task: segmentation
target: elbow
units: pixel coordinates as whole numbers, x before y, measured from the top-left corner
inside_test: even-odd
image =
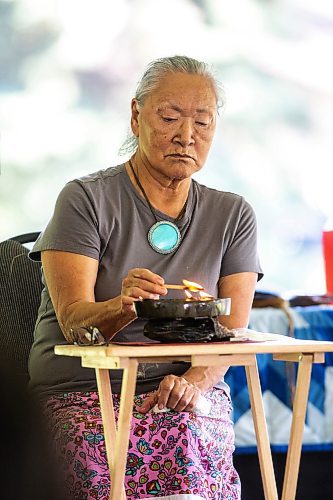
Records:
[[[57,318],[59,326],[66,340],[70,343],[74,343],[75,341],[74,329],[70,326],[71,323],[61,317],[59,317]]]
[[[75,324],[75,312],[73,309],[73,303],[64,307],[59,307],[56,313],[58,323],[61,330],[66,340],[70,343],[74,343],[76,339],[75,338],[75,330],[77,329],[78,325]]]

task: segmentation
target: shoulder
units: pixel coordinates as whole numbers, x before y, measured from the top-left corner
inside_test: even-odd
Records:
[[[119,165],[117,166],[111,167],[97,171],[88,175],[73,179],[67,182],[60,193],[60,198],[67,197],[87,197],[92,201],[97,198],[99,199],[104,197],[102,196],[110,196],[113,191],[118,191],[121,186],[125,183],[126,176],[127,176],[124,165]]]
[[[73,179],[66,184],[71,186],[80,185],[84,190],[105,189],[109,188],[110,186],[122,183],[126,175],[124,164],[112,167],[111,167],[97,171],[88,175]]]
[[[251,227],[256,225],[256,216],[252,206],[244,197],[236,193],[214,189],[198,183],[194,181],[194,188],[197,192],[198,207],[198,211],[205,220],[215,221],[218,224],[233,231],[245,225]]]
[[[197,192],[198,198],[201,202],[205,202],[216,207],[222,207],[225,209],[237,209],[241,211],[247,209],[251,209],[251,206],[247,200],[242,196],[238,194],[232,192],[215,189],[204,185],[194,180],[193,181],[193,186],[195,191]]]
[[[115,180],[120,180],[123,176],[125,172],[125,168],[124,163],[120,165],[114,166],[104,169],[99,170],[95,172],[79,178],[73,180],[73,182],[77,182],[85,185],[89,185],[95,183],[107,184]]]

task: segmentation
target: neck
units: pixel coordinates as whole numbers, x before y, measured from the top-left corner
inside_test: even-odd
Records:
[[[189,191],[191,179],[175,180],[169,179],[170,182],[161,182],[161,180],[151,173],[151,172],[144,164],[140,167],[133,157],[126,165],[126,169],[132,183],[140,195],[144,198],[148,197],[148,201],[152,207],[174,218],[181,217],[183,214]]]

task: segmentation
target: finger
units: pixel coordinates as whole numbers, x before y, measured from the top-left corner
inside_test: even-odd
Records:
[[[167,404],[168,404],[170,408],[172,408],[177,411],[188,411],[186,409],[191,402],[192,399],[194,395],[193,391],[193,387],[189,386],[181,386],[181,391],[183,392],[179,392],[175,395],[173,394],[174,399],[170,398]],[[175,400],[177,396],[178,400]]]
[[[169,397],[174,387],[174,385],[176,377],[175,377],[171,375],[167,375],[162,381],[159,386],[159,388],[157,392],[157,399],[158,409],[162,409],[166,407],[169,399]]]
[[[177,411],[184,411],[189,412],[193,411],[197,404],[199,399],[200,393],[198,390],[194,390],[194,391],[189,388],[190,389],[183,399],[182,402],[184,404],[183,408],[178,410],[178,408],[177,407]]]
[[[167,289],[164,286],[153,283],[149,281],[138,278],[132,278],[126,277],[123,282],[123,290],[141,290],[144,292],[156,295],[164,295],[167,293]]]
[[[160,276],[147,269],[140,268],[136,268],[129,271],[128,275],[124,280],[124,286],[127,287],[136,286],[141,288],[149,292],[157,294],[164,295],[167,293],[167,289],[164,286],[164,279]]]
[[[132,303],[135,301],[146,299],[159,299],[159,294],[152,293],[141,288],[136,286],[131,286],[124,287],[123,285],[122,292],[122,296],[123,300],[127,303]]]
[[[165,405],[169,408],[175,409],[178,404],[183,397],[185,391],[188,386],[188,383],[181,377],[173,376],[172,384],[172,388],[169,384],[170,391],[169,389],[169,395]]]
[[[159,275],[154,273],[148,269],[144,268],[135,268],[130,271],[129,274],[136,278],[140,278],[147,281],[158,284],[159,285],[163,285],[164,283],[164,279]]]
[[[141,405],[141,406],[138,407],[138,410],[142,413],[147,413],[157,402],[157,392],[155,392],[145,399]]]

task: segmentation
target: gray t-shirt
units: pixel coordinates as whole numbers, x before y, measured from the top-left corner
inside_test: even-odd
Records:
[[[104,301],[120,295],[122,280],[132,268],[147,268],[162,276],[167,283],[180,283],[182,278],[202,284],[207,292],[216,297],[218,293],[218,281],[220,277],[241,272],[256,272],[261,278],[262,274],[257,254],[256,220],[252,208],[241,196],[208,188],[192,180],[185,212],[180,220],[176,220],[156,210],[157,218],[170,220],[177,224],[182,236],[181,244],[174,253],[163,255],[156,252],[150,247],[147,237],[148,230],[155,221],[146,202],[136,191],[123,165],[103,170],[68,183],[61,192],[57,200],[53,216],[31,251],[30,258],[39,261],[41,251],[53,249],[81,254],[99,260],[99,266],[95,289],[95,301]],[[44,285],[29,363],[31,389],[45,396],[59,392],[96,390],[95,370],[80,367],[80,359],[54,355],[54,345],[67,343],[59,327],[46,283]],[[155,389],[166,374],[182,375],[190,365],[177,363],[167,364],[140,364],[138,375],[136,394]],[[148,341],[143,334],[143,321],[138,319],[118,333],[113,340],[122,341]],[[120,391],[122,370],[110,370],[112,389],[116,394]],[[170,291],[167,298],[179,297],[179,293]],[[222,381],[219,387],[225,387]]]

